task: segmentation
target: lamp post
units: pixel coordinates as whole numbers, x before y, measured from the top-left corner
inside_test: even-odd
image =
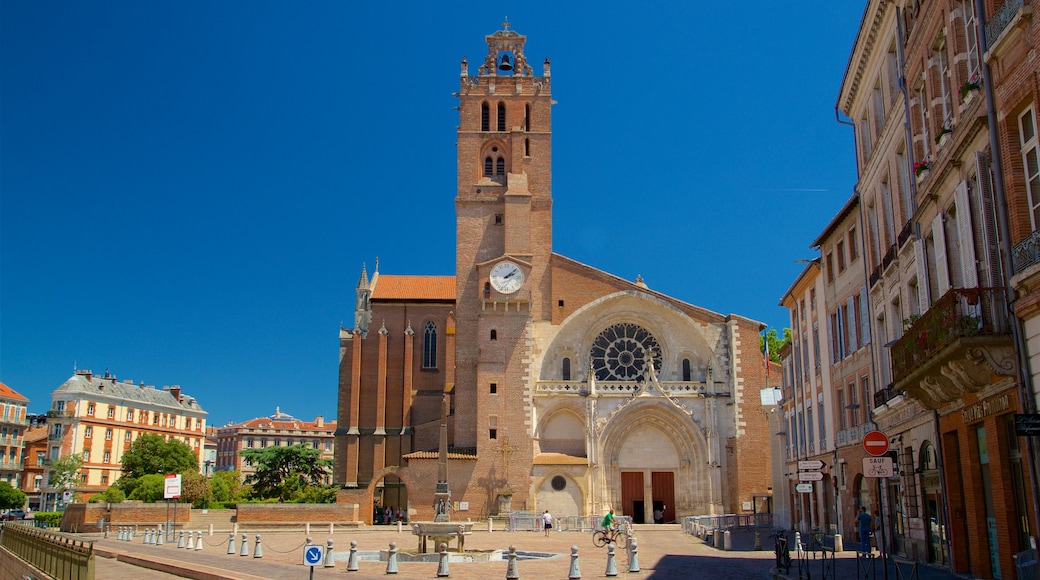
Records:
[[[213,461],[208,459],[204,461],[204,494],[203,501],[204,499],[203,513],[208,513],[209,478],[210,478]]]

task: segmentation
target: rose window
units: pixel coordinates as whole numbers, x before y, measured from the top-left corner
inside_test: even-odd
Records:
[[[646,374],[648,357],[653,356],[655,369],[660,372],[662,359],[660,348],[656,340],[650,332],[638,325],[630,323],[619,323],[611,326],[601,332],[594,342],[591,351],[593,369],[597,380],[611,380],[630,381],[639,380]]]

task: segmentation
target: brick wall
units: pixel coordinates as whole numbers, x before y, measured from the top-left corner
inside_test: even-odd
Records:
[[[273,523],[353,523],[361,521],[360,506],[356,502],[346,503],[340,503],[333,504],[240,504],[237,509],[236,521],[240,524]]]

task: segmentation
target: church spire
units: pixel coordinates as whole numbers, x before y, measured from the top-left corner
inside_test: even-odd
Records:
[[[355,316],[355,322],[354,329],[363,336],[367,335],[369,323],[371,319],[371,305],[370,301],[372,289],[367,273],[365,264],[363,264],[362,270],[356,291]]]

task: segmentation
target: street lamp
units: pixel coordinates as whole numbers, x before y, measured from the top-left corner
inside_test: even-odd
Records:
[[[208,513],[209,478],[210,478],[213,461],[208,459],[204,461],[204,502],[203,513]]]

